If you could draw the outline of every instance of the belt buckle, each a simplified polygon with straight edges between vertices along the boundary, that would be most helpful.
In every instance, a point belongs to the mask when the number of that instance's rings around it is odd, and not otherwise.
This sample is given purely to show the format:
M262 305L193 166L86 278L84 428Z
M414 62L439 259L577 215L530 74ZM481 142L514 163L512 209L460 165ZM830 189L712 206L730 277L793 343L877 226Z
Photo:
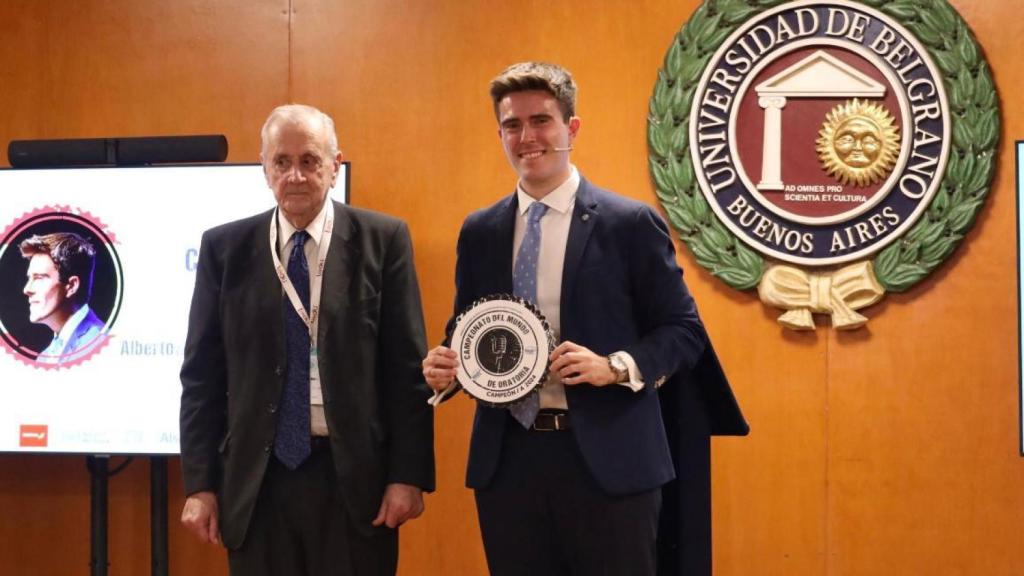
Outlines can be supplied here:
M567 429L566 425L568 421L566 413L539 413L534 422L533 429L537 431L559 431ZM546 425L549 420L551 425Z

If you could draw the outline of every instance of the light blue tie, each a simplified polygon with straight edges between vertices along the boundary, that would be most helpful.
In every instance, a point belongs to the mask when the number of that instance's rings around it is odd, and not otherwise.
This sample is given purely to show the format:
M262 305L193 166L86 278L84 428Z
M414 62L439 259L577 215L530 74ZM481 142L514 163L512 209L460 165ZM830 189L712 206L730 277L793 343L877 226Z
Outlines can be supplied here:
M528 301L539 308L537 301L537 269L540 249L541 237L540 221L548 207L540 202L535 202L528 207L526 229L518 252L513 273L513 292L515 296ZM530 394L524 399L511 407L511 413L524 428L531 428L539 410L539 394Z

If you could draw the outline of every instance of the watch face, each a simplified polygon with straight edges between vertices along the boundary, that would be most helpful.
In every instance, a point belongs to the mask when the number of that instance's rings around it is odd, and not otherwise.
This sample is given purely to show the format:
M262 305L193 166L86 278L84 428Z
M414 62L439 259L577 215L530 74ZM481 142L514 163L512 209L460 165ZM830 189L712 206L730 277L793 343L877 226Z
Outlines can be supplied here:
M623 360L618 355L611 355L609 358L609 363L617 381L623 381L628 379L628 369Z
M610 365L616 372L620 372L624 373L627 372L627 367L622 359L619 356L614 355L610 356Z

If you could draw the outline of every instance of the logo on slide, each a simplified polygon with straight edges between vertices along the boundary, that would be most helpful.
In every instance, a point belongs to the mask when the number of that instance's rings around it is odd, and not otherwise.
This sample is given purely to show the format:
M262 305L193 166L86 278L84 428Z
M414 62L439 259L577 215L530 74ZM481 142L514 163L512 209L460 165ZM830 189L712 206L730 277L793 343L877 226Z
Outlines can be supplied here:
M24 424L20 426L19 439L19 447L48 447L48 425L40 425Z

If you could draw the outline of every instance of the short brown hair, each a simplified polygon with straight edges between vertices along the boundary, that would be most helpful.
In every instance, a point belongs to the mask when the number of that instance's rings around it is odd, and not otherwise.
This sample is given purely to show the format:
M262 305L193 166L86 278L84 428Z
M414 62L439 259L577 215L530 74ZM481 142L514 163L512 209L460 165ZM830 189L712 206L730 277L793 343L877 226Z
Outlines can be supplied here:
M47 255L53 262L58 272L60 281L65 284L71 276L78 276L80 288L72 297L72 301L78 304L88 303L91 294L95 264L95 249L90 242L77 234L66 232L58 232L44 235L35 235L21 242L19 246L22 257L29 260L36 255Z
M497 118L500 101L508 94L521 91L536 90L546 91L556 99L563 114L563 120L568 122L575 114L577 88L570 72L564 68L555 64L529 61L513 64L490 81L490 93Z

